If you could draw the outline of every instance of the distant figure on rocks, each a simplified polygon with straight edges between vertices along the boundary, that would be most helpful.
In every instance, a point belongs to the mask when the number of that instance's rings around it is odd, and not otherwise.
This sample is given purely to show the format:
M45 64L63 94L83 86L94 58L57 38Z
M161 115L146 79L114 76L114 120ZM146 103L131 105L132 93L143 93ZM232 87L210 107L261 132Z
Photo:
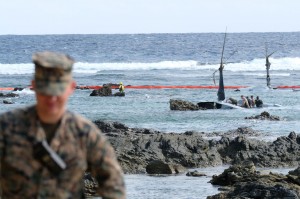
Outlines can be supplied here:
M257 96L255 101L256 107L262 107L263 105L263 101L258 97L260 96Z
M119 92L124 93L125 88L122 82L120 82L119 87Z

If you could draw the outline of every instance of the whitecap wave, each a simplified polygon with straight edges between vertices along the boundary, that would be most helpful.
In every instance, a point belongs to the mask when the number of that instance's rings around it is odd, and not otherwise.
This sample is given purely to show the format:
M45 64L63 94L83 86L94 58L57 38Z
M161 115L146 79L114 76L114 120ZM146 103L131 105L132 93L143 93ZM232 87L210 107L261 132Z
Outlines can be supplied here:
M75 63L74 68L74 73L85 74L94 74L98 72L104 71L121 70L119 71L134 70L216 70L219 68L219 64L201 64L197 61L193 60L188 60L186 61L165 61L149 63L136 62L128 63L95 63L79 62ZM291 57L287 57L283 58L270 58L271 66L270 71L290 71L288 72L281 73L281 76L287 76L295 70L300 70L300 57L289 58ZM251 61L244 61L237 63L231 63L225 64L225 70L236 72L243 71L266 71L265 63L265 59L255 59ZM22 64L0 64L0 75L21 74L31 74L34 72L34 68L33 64L29 63L24 63ZM265 73L262 73L261 76L265 75ZM279 73L276 75L280 75Z

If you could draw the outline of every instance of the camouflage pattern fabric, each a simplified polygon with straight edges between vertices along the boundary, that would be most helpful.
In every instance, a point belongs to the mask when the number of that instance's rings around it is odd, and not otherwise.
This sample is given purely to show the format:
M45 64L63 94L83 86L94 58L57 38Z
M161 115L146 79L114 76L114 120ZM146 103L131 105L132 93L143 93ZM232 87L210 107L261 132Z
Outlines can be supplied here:
M33 156L35 143L45 139L46 137L45 132L38 121L35 106L31 106L23 109L19 109L0 115L0 131L1 185L2 194L1 199L37 198L42 199L76 199L82 197L84 172L89 171L97 180L99 184L96 192L104 199L125 199L125 189L123 173L117 161L113 148L97 127L93 123L78 115L67 111L64 115L56 132L50 144L51 148L60 156L67 165L66 169L56 175L52 173L37 160Z
M68 84L72 79L72 75L71 73L74 62L73 58L67 55L58 53L45 51L46 52L38 52L32 55L32 59L35 66L35 76L36 86L35 90L40 93L48 95L57 96L63 93L65 89Z

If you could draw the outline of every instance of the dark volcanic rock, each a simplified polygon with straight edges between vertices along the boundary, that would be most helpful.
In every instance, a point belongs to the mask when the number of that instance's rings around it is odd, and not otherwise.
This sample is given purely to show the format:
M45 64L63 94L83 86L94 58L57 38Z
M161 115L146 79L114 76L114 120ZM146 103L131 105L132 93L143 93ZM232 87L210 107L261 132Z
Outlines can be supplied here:
M7 104L13 104L13 101L6 99L2 101L4 102L2 103Z
M15 91L21 91L25 88L20 87L16 87L12 90Z
M253 119L266 120L277 121L281 120L279 116L270 115L268 112L265 111L263 112L259 115L249 117L245 117L245 119Z
M177 164L187 168L205 167L226 164L232 164L247 160L252 161L256 166L265 167L274 167L297 166L300 160L300 136L293 132L287 137L283 136L278 138L273 142L267 142L249 138L246 134L235 137L222 136L219 140L212 139L210 140L203 138L203 133L192 132L180 133L164 133L150 129L136 128L130 128L118 122L113 122L95 121L95 123L106 135L116 151L117 157L125 173L146 173L146 168L149 163L153 161L161 161L167 164Z
M263 167L277 167L298 166L300 159L300 135L292 132L287 136L278 137L274 142L268 142L248 137L255 134L252 129L242 128L226 133L231 136L223 135L220 140L212 139L208 140L203 137L204 134L193 131L189 131L184 133L164 133L150 129L138 128L130 128L119 122L106 122L98 120L94 122L103 132L110 141L116 152L118 160L125 173L167 173L171 174L176 173L181 169L189 168L204 167L226 164L233 164L221 174L213 177L211 183L217 185L221 185L223 191L215 196L209 196L210 199L246 198L296 198L300 198L300 168L290 172L286 176L281 174L271 173L267 175L263 175L256 171L256 166ZM90 187L97 186L92 183ZM192 172L187 174L192 176ZM233 138L232 135L238 135Z
M179 100L170 99L170 109L173 110L177 110L181 111L192 110L192 111L196 110L200 110L200 108L197 104L193 104L193 103L187 101Z
M0 97L19 97L19 95L14 93L10 93L4 94L5 93L0 93Z
M105 84L101 87L103 88L93 90L91 94L89 95L92 96L112 96L112 89L110 84Z
M186 169L180 165L176 164L169 164L162 162L164 161L157 160L153 160L155 161L151 161L146 167L146 172L149 174L175 174L182 173L186 171Z
M198 172L196 169L195 171L191 171L187 172L186 176L199 177L206 176L206 174Z
M116 86L116 84L108 83L110 84L103 84L102 88L98 89L94 89L90 95L91 96L116 96L123 97L125 96L125 92L117 92L113 94L112 91L112 86Z
M242 198L255 198L274 199L285 198L298 199L300 196L300 186L286 176L281 174L271 173L267 175L262 175L256 171L254 164L248 161L241 164L233 165L227 169L225 169L223 173L218 176L214 176L210 182L215 185L227 186L227 188L222 192L216 195L207 197L209 199L231 198L235 199Z
M257 180L258 176L257 172L256 174L256 169L253 162L247 161L243 162L243 163L230 166L227 170L226 168L223 173L217 176L213 175L212 180L209 182L214 185L229 186L234 184L237 182L249 181L253 181Z
M265 136L266 134L256 131L251 128L247 127L239 127L239 128L232 130L230 130L226 132L215 132L209 133L201 132L203 135L203 137L214 137L218 136L233 137L241 136L252 137Z

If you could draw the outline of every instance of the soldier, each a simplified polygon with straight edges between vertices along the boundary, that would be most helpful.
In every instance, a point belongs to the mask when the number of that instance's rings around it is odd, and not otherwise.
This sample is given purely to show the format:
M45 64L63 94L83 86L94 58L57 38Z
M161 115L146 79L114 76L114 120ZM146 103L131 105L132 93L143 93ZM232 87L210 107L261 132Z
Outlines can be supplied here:
M33 62L35 65L35 74L32 82L32 86L36 93L36 104L28 107L11 111L0 115L0 147L1 171L0 176L1 184L0 188L2 192L1 199L34 198L73 199L80 198L83 194L83 180L84 172L88 171L94 176L98 183L97 193L104 199L125 199L125 189L123 173L120 166L117 161L113 148L101 132L93 123L79 115L66 110L67 102L69 97L73 92L76 84L72 77L73 59L66 55L52 52L40 52L33 55Z

